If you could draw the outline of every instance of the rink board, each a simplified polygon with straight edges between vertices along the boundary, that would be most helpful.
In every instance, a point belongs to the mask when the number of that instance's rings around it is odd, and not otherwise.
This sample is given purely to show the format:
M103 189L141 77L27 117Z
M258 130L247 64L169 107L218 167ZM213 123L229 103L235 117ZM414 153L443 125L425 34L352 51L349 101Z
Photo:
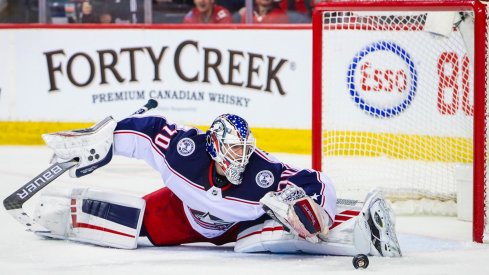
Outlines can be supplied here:
M268 140L264 147L268 149L281 148L286 150L291 143L298 144L295 152L310 152L311 100L311 26L300 26L260 28L196 28L179 26L103 28L97 29L78 26L73 29L46 26L31 28L0 28L0 119L11 132L0 140L2 144L24 144L29 143L40 144L27 135L38 135L40 131L52 131L95 122L110 114L120 119L129 114L150 99L157 99L160 104L156 112L174 123L206 128L217 115L224 113L235 113L244 117ZM295 133L290 136L296 140L286 140L281 137L283 130ZM34 129L29 133L14 131L20 128ZM29 122L28 127L16 122ZM268 41L261 44L255 41Z

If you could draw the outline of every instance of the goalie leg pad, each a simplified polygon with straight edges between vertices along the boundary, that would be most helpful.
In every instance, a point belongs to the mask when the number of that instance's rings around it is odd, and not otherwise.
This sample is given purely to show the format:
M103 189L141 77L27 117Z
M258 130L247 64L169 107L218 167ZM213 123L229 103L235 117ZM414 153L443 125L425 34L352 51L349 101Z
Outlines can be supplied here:
M235 252L263 252L286 253L304 253L349 256L354 256L358 254L366 254L376 256L398 257L402 256L395 230L395 222L393 213L379 190L373 190L367 196L365 202L350 200L338 200L337 205L338 212L327 236L321 242L314 244L286 231L282 221L278 222L271 220L244 230L238 236L235 248ZM273 200L272 204L266 203L272 208L276 209L275 213L280 213L280 207L275 207Z
M288 254L312 254L327 255L354 256L358 254L368 254L370 250L370 231L366 232L362 232L362 228L358 227L361 223L354 218L340 227L330 231L328 235L328 242L312 243L298 236L286 231L282 224L274 220L268 220L261 224L256 225L246 229L239 234L234 248L234 252L245 253L262 253L266 252Z
M287 232L284 227L280 222L273 220L265 220L264 222L250 227L239 233L237 239L234 249L235 252L244 253L266 252L281 253L298 253L295 243L300 240L309 243L303 239L299 239L297 235Z
M40 232L36 233L42 236L60 239L64 239L110 247L128 249L133 249L137 247L137 241L141 227L145 205L145 201L141 198L130 195L120 194L104 191L95 190L87 188L73 188L66 190L50 191L42 194L40 202L36 208L35 213L36 220L42 225L52 231L48 233Z

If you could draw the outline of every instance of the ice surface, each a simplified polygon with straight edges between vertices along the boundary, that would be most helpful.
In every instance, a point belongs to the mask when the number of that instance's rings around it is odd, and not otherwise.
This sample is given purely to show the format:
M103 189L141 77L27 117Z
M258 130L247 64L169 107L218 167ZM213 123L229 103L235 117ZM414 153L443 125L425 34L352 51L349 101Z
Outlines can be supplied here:
M489 274L489 246L471 243L471 224L447 217L397 217L397 229L404 257L397 259L370 257L370 267L364 271L358 271L353 268L350 257L293 255L247 254L234 253L231 245L219 247L203 243L190 245L160 248L146 247L131 251L98 247L66 241L44 240L26 231L2 208L0 212L0 274L101 274L105 275L116 274L202 274L225 275L280 274L358 274L363 273L388 274L464 274L468 275ZM65 186L71 184L102 187L142 195L162 187L159 175L141 162L116 156L111 164L84 178L72 179L66 174L48 186ZM0 147L0 196L2 200L47 167L51 154L45 147L7 147ZM280 159L298 167L310 168L310 156L279 154L274 154ZM33 203L29 203L26 209L31 210Z

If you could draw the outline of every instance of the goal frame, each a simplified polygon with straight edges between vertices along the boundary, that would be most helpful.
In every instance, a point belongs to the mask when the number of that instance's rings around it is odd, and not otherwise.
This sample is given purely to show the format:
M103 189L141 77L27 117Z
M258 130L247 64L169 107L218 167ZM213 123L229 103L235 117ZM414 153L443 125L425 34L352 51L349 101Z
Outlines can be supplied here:
M487 145L485 140L486 110L486 84L487 66L486 62L487 53L486 48L488 27L486 22L487 14L486 5L479 0L429 1L423 0L419 1L391 0L364 1L360 0L350 1L333 0L331 1L318 3L313 10L313 39L312 110L312 168L318 170L322 170L322 93L322 30L322 14L326 11L408 11L416 10L429 11L459 11L468 10L473 11L475 16L474 37L474 108L473 165L473 224L472 237L475 242L482 243L484 238L485 214L485 191L486 179L484 174L485 168L485 149Z

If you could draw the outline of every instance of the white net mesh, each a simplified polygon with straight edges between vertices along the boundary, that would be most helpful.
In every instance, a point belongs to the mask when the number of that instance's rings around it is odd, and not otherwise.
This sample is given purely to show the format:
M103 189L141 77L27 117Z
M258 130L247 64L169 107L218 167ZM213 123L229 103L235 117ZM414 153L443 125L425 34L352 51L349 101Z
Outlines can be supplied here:
M471 37L460 31L460 22L469 23L474 20L472 13L446 12L395 12L377 11L356 13L357 12L327 12L323 14L322 66L323 112L323 149L322 168L332 179L340 195L363 197L372 187L380 186L391 200L430 199L455 202L457 178L472 180L458 171L470 170L473 160L473 77L471 41Z

